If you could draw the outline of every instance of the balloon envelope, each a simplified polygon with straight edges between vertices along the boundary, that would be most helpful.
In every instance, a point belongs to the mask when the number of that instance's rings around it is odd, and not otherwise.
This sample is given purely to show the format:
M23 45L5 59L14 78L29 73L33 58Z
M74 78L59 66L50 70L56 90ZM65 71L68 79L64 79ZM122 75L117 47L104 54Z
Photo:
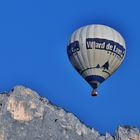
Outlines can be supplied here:
M74 32L70 38L67 49L68 56L71 63L81 76L95 89L104 81L110 76L111 76L114 71L119 67L123 60L125 56L126 51L125 42L123 38L120 34L120 33L110 27L103 25L90 25L82 27Z

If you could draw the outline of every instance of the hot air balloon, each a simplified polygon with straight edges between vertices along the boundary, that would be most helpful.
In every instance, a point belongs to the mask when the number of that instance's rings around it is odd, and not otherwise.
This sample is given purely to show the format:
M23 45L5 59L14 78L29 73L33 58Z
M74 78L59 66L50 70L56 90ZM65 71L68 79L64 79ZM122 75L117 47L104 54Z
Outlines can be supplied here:
M103 82L114 73L114 72L121 64L122 63L126 53L125 41L124 40L120 33L112 28L104 25L100 25L96 24L98 25L90 25L82 27L75 31L70 38L67 48L67 51L68 57L71 63L80 75L90 84L93 89L92 96L96 96L97 94L96 90L102 82Z

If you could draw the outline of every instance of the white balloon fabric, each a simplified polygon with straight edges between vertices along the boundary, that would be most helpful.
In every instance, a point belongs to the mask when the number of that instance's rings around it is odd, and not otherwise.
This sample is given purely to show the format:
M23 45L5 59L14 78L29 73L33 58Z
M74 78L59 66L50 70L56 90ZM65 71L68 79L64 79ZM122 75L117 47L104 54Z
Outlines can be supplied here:
M114 71L119 67L123 60L125 56L126 52L125 42L123 38L120 34L120 33L110 27L103 25L89 25L80 28L73 33L69 41L67 49L68 56L70 61L74 67L83 78L95 89L105 80L110 76L111 76Z

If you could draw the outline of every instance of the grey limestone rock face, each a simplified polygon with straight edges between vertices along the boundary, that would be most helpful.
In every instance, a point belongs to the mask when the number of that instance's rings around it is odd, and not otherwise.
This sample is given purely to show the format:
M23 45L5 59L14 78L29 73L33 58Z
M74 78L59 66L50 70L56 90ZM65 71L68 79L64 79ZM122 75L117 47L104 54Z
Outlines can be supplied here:
M117 130L116 131L116 135L115 140L140 140L140 135L139 130L135 127L129 126L125 125L127 126L119 126Z
M28 88L26 88L22 86L16 86L14 89L9 92L1 94L0 95L0 140L140 140L140 136L139 131L138 129L130 126L120 126L116 131L116 135L117 136L113 137L108 133L104 135L100 135L98 131L93 128L88 128L85 124L81 123L79 119L73 114L69 112L67 112L61 108L54 105L48 101L48 99L41 97L34 91Z

